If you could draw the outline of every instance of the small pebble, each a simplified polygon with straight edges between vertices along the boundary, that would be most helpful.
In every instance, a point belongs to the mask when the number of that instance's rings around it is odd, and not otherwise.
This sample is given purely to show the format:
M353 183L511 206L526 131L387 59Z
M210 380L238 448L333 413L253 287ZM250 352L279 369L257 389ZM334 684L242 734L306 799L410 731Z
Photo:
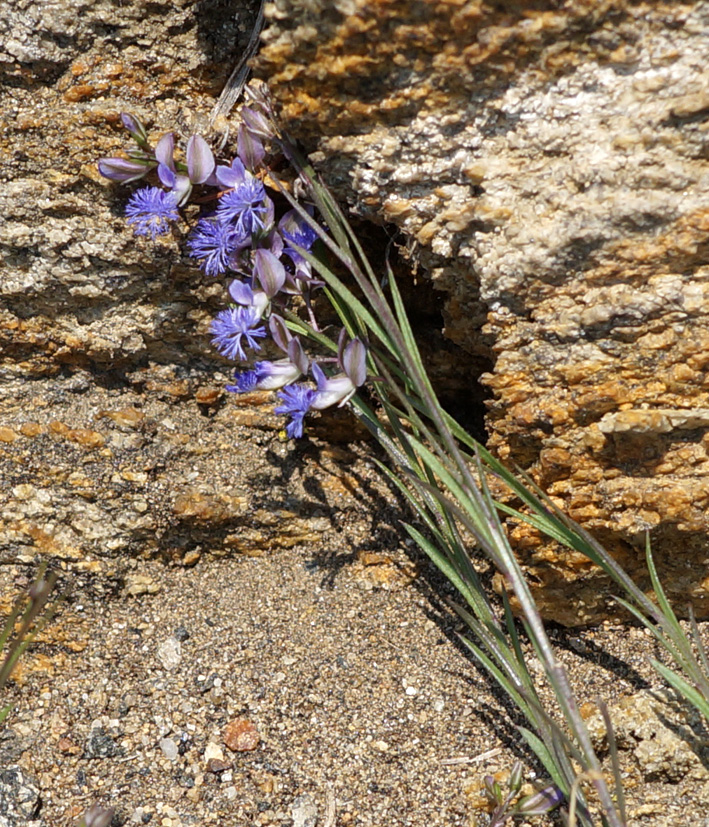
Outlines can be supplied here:
M254 725L246 719L236 719L228 724L223 731L223 742L231 751L251 751L258 747L260 740L260 736Z
M164 755L171 761L175 761L178 756L178 746L172 739L166 738L162 738L159 742L159 746Z
M291 816L293 820L293 827L315 827L318 819L318 810L313 799L309 794L306 793L294 799L291 811Z
M122 754L121 748L117 745L112 736L107 733L102 727L97 727L92 729L86 744L85 755L88 758L98 758L102 759L115 757Z
M204 752L204 759L206 763L213 760L224 762L224 754L222 748L217 744L211 741L207 743Z
M158 657L164 668L168 670L173 670L180 664L182 657L181 645L179 640L174 637L170 637L161 643L158 649Z
M230 769L230 764L220 759L212 758L207 761L206 766L207 771L215 774L224 773L221 780L228 780L223 778L226 774L226 770Z

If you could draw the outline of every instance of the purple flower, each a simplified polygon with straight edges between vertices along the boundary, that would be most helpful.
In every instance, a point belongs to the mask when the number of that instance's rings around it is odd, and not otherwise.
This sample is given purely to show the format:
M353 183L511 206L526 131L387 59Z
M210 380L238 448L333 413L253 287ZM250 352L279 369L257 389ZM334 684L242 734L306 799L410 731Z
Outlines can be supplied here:
M168 193L157 187L145 187L134 193L125 208L128 224L134 224L135 235L146 235L150 234L153 239L158 235L166 234L169 230L169 222L178 220L177 199L173 193Z
M289 210L278 223L278 230L284 241L284 247L283 252L288 255L293 263L293 272L289 272L287 282L283 289L287 293L301 293L311 287L324 284L313 277L311 264L295 249L295 245L309 252L319 235L299 214L296 210Z
M288 328L284 319L275 313L270 315L269 324L269 329L274 342L283 352L288 352L289 347L294 338L291 332Z
M563 802L564 796L561 790L554 785L550 785L533 794L522 799L516 804L516 811L521 814L528 815L541 815L550 811Z
M261 164L265 155L265 149L262 142L258 136L257 136L243 124L239 128L237 139L237 152L239 157L248 169L253 170Z
M285 387L276 395L285 403L277 407L274 413L291 416L291 420L285 429L289 438L300 438L303 434L303 421L316 395L316 391L303 384L298 384Z
M219 352L227 358L243 360L247 359L242 339L250 349L260 350L260 346L256 340L266 336L266 331L264 326L255 327L261 318L253 307L236 307L221 311L212 322L211 329L213 336L212 341Z
M236 223L241 231L251 233L265 229L265 223L268 219L272 206L266 196L264 184L246 170L241 160L236 157L230 167L220 166L216 168L216 176L220 186L233 188L221 197L218 209L218 216L221 221Z
M254 135L260 138L273 139L275 134L265 114L257 109L250 107L243 107L240 114L244 124L249 131Z
M142 123L134 116L124 112L120 116L124 127L127 129L131 136L140 147L148 150L150 149L146 130Z
M273 253L265 249L256 249L253 254L254 262L254 276L260 284L265 294L271 299L279 292L285 283L286 279L286 272L284 267Z
M325 374L317 364L313 364L313 374L317 383L317 394L311 405L313 409L321 410L336 404L342 406L353 396L356 391L366 380L366 361L367 349L363 342L357 338L352 340L344 347L344 336L340 336L338 360L343 372L329 378Z
M254 390L275 390L283 387L293 382L301 376L302 372L296 364L287 359L282 360L257 362L252 370L242 372L235 375L235 384L226 386L226 390L235 393L242 393Z
M237 372L234 377L235 383L226 385L226 390L233 393L245 393L257 389L261 379L268 375L268 371L264 369L264 365L270 365L270 362L257 362L252 370Z
M237 304L251 307L259 319L265 314L270 304L270 299L263 290L253 290L253 279L247 282L236 279L229 285L229 293L234 302Z
M160 139L155 149L155 157L158 163L157 172L162 184L176 194L179 204L186 203L192 191L193 185L205 183L212 184L217 182L214 178L215 160L212 152L205 140L200 135L193 135L188 142L186 152L187 174L179 170L174 161L174 149L175 145L173 133L168 133Z
M197 184L207 183L215 170L215 161L213 153L205 140L199 135L193 135L188 142L186 150L186 159L190 183Z
M235 374L235 384L225 386L228 391L238 393L248 392L255 389L264 390L275 390L290 384L308 371L309 361L297 337L291 337L285 349L289 358L275 361L267 361L257 362L252 370ZM270 324L271 330L274 324Z
M242 232L254 233L265 229L269 211L267 205L263 203L265 196L263 185L257 182L263 192L259 193L256 187L246 187L228 192L219 200L218 215L221 221L235 223Z
M128 182L142 178L154 167L154 163L149 159L140 160L136 158L125 159L116 157L101 158L98 163L98 169L100 174L109 180L123 182Z
M188 241L191 256L202 260L200 266L207 275L214 276L222 274L230 267L233 254L238 250L246 246L248 242L245 236L239 234L234 226L225 224L209 218L199 220Z
M124 126L141 149L130 151L128 159L113 157L99 159L98 168L102 176L114 181L127 182L141 178L154 168L156 164L147 136L145 128L137 118L127 113L121 113L121 119Z
M191 186L187 176L177 173L174 160L175 138L174 133L167 133L157 143L154 153L157 164L157 173L161 183L175 194L180 205L187 199L183 197L191 191Z
M289 242L309 251L318 237L317 232L300 216L296 210L289 210L282 218L279 222L278 228L287 245ZM284 251L291 257L295 264L304 261L301 255L290 246L286 246Z
M230 166L219 165L216 169L216 177L219 185L225 189L238 188L255 181L254 176L246 170L242 161L237 157L232 162Z

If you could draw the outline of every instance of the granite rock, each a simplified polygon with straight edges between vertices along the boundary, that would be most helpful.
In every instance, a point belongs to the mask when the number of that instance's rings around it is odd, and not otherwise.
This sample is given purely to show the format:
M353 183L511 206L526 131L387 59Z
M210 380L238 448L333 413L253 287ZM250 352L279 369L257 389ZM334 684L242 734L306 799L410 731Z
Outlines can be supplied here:
M0 826L5 827L18 827L37 824L36 820L41 806L41 800L36 780L25 773L18 766L14 765L0 770Z
M681 608L690 600L701 615L709 613L707 529L709 525L708 397L709 101L706 56L709 45L709 3L702 1L569 0L562 3L413 0L277 0L266 7L269 20L257 69L270 83L287 128L302 141L332 187L360 214L401 229L409 252L445 297L445 334L467 351L490 395L487 420L490 447L508 463L523 467L568 513L596 535L644 583L644 533L649 530L663 581ZM512 531L546 615L565 624L586 623L614 612L606 584L581 558L554 547L525 526Z
M258 2L159 0L155 3L53 0L40 5L8 0L0 17L0 152L2 163L0 198L0 563L33 563L46 558L69 569L119 577L128 594L139 597L154 587L134 578L130 564L140 557L157 557L190 567L204 554L265 555L269 550L316 543L333 526L333 504L354 501L354 489L341 487L351 473L352 454L342 461L320 457L325 476L316 496L297 468L308 460L291 458L291 447L278 437L284 419L274 416L272 395L255 393L228 400L222 389L234 368L209 345L209 322L225 301L224 285L202 275L183 254L187 224L155 242L136 238L122 217L129 188L114 185L98 176L97 158L115 154L131 143L118 115L126 110L142 118L154 140L171 130L183 141L194 131L203 130L215 144L230 139L226 122L208 128L213 105L251 34Z
M617 746L620 751L630 753L635 769L645 783L662 778L672 783L691 777L706 782L709 778L706 743L701 734L702 728L701 717L697 711L670 690L661 687L654 690L645 690L623 697L609 710ZM601 715L596 709L586 721L595 748L602 754L608 751L606 729Z

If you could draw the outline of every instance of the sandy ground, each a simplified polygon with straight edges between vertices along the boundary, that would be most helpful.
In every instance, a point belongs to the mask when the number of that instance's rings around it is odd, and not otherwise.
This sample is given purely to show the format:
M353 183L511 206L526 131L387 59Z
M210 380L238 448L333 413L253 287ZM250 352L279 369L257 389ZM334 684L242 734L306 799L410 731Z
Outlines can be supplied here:
M3 444L5 520L29 499L29 479L37 489L48 468L70 468L68 478L86 494L91 478L97 480L93 500L102 503L102 486L118 468L129 478L128 461L148 465L154 452L166 459L153 487L140 482L150 513L164 511L169 492L191 477L222 487L252 480L255 498L228 533L218 508L197 515L182 506L183 523L161 529L171 541L159 544L141 523L147 559L142 559L140 542L127 551L90 560L56 557L68 595L60 615L24 661L8 694L15 707L0 738L0 767L21 766L40 794L32 817L0 824L69 827L94 800L117 808L114 824L316 827L449 827L487 824L478 793L484 773L506 773L518 756L527 762L527 778L535 773L500 694L478 671L456 635L462 628L444 602L452 593L428 563L408 544L397 523L403 512L374 469L372 445L332 445L316 437L299 445L283 442L276 427L245 427L234 422L258 421L258 410L235 411L231 400L206 416L202 405L185 406L178 418L174 404L157 394L144 400L143 414L156 426L142 429L142 447L124 443L137 432L93 411L139 403L128 391L92 388L83 394L59 394L45 413L16 396L6 398L4 423L17 427L32 418L94 425L106 438L102 457L66 438L62 428ZM685 740L637 722L623 725L623 757L633 825L696 825L708 796L701 734L675 725ZM584 631L551 630L581 700L621 701L650 720L638 693L657 682L647 661L656 651L643 630L616 626ZM0 573L5 608L26 582L37 554L7 542ZM279 517L266 535L264 504ZM32 524L47 527L52 519L39 514ZM77 500L72 518L79 526L83 517ZM658 744L664 750L658 760L648 758ZM166 425L175 419L184 440ZM132 489L120 503L136 502Z

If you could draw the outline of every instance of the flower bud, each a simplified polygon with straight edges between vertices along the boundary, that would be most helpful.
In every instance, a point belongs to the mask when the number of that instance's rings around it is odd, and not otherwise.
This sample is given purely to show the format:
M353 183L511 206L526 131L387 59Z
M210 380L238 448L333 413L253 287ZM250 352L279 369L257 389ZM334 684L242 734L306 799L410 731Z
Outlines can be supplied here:
M286 273L285 268L272 252L265 249L258 249L254 251L254 273L260 284L263 290L269 298L273 298L282 288L286 279Z
M150 162L144 162L124 159L116 157L99 159L98 166L99 173L104 177L112 181L127 182L138 180L146 175L154 165Z
M175 167L174 162L174 155L175 139L173 133L166 133L158 142L155 148L155 157L159 164L164 165L174 171Z
M269 327L273 341L283 351L288 352L289 345L293 337L283 318L276 314L272 314L269 321Z
M268 118L259 110L249 107L243 107L240 113L244 124L251 134L260 138L269 139L274 137L274 131L269 122Z
M149 149L147 133L143 125L136 117L124 112L120 116L124 126L129 132L131 136L140 147L144 149Z
M239 157L243 162L247 169L253 170L260 166L265 156L265 149L260 139L242 125L241 125L238 132L237 141L237 152Z
M367 348L358 337L349 342L340 355L339 360L344 372L356 387L363 385L366 380L367 375L366 364Z
M541 815L550 811L560 804L564 798L563 794L560 789L554 785L550 785L545 788L523 799L517 803L516 809L519 814L528 815Z

